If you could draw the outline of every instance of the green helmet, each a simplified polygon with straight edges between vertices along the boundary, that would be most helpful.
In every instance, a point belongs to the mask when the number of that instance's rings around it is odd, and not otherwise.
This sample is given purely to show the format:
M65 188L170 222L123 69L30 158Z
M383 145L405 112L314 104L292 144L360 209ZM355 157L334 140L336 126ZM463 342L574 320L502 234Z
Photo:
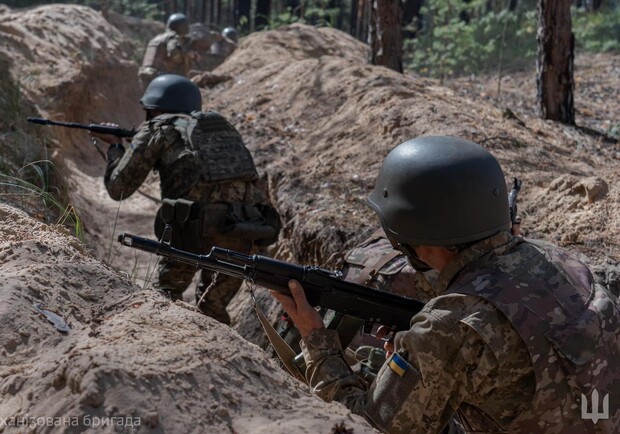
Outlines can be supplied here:
M222 32L222 36L231 40L236 43L238 42L238 33L236 29L232 27L226 27Z
M168 19L166 24L166 28L175 32L181 35L185 35L189 33L189 22L187 18L184 14L180 13L173 13Z
M413 247L422 245L435 246L452 246L483 239L511 227L507 191L504 175L498 161L480 145L460 138L443 136L417 138L400 144L389 153L382 165L373 191L368 199L368 204L378 215L388 237L400 243Z
M173 74L164 74L153 79L146 89L140 101L141 104L144 109L155 109L167 112L177 112L190 113L193 111L201 110L202 104L202 100L200 91L197 85L187 78Z

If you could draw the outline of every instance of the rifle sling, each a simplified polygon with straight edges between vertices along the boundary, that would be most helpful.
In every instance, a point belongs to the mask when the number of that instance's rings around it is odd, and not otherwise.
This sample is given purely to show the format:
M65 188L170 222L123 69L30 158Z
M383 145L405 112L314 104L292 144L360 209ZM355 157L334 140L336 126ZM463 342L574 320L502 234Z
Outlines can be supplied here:
M304 376L293 362L296 354L277 332L265 316L257 302L252 291L252 303L258 318L266 334L271 345L282 362L292 376L306 384L308 384Z
M386 255L381 256L378 260L373 263L366 265L362 271L359 279L361 284L369 285L374 277L384 266L395 258L402 254L400 251L393 251Z

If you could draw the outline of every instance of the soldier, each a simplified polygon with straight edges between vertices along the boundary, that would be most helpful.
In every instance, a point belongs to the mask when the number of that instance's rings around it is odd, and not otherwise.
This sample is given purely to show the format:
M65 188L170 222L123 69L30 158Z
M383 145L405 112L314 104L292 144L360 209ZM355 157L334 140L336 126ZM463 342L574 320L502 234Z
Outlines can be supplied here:
M370 237L334 261L342 264L341 269L344 280L357 283L423 301L427 301L434 297L433 289L430 281L435 278L435 272L419 273L409 264L406 256L392 247L382 228L378 228ZM385 359L384 342L372 334L377 330L366 330L364 321L357 318L327 309L320 309L319 311L327 327L337 330L342 343L345 348L344 353L345 359L352 369L367 381L372 381ZM292 321L285 313L278 323L278 333L294 352L298 354L293 361L303 373L305 367L299 344L300 336ZM277 357L277 353L271 347L271 357Z
M130 148L126 150L117 136L93 134L110 144L104 183L113 200L123 200L137 190L152 169L159 172L163 205L158 212L155 223L155 234L161 238L165 223L172 226L172 246L196 253L208 253L213 244L249 254L254 242L263 245L273 242L277 236L279 220L272 207L265 204L266 196L256 185L258 177L253 160L238 132L224 117L213 111L201 112L201 94L199 88L187 78L171 74L156 77L147 88L140 102L146 113L146 121L132 139ZM204 313L227 324L231 321L225 307L239 288L241 281L224 275L214 276L210 271L202 270L196 293L198 308ZM159 263L158 280L155 287L168 293L172 300L180 299L184 290L189 286L196 271L196 267L162 258Z
M165 32L158 35L149 42L146 49L142 65L139 69L138 74L144 89L158 75L169 73L187 76L190 69L191 63L196 57L196 53L191 50L189 46L190 42L187 36L189 29L189 25L187 17L181 13L175 13L170 16L167 22Z
M439 273L434 285L437 294L411 322L411 329L396 334L391 354L368 391L346 364L335 331L325 329L318 313L307 303L300 283L290 281L291 296L273 293L294 321L303 338L301 344L307 367L306 376L315 393L324 399L339 401L387 433L438 433L456 412L466 431L525 433L611 433L620 430L620 306L605 288L595 283L589 268L565 251L549 243L512 236L504 174L494 156L477 144L455 137L422 137L400 144L386 157L368 201L393 245L406 254L416 268L431 267ZM593 395L605 397L602 412L585 402Z
M233 27L227 27L221 32L221 36L211 46L210 50L210 54L215 57L216 61L218 65L222 63L237 47L238 41L238 33Z

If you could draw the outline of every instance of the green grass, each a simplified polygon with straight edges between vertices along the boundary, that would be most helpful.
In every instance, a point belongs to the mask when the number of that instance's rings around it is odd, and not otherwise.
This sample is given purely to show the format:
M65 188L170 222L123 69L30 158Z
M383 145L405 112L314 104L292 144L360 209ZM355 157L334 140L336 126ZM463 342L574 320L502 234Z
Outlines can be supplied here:
M28 164L18 170L18 177L0 172L0 187L4 190L0 192L0 197L12 199L13 203L17 201L26 212L31 208L50 211L45 217L55 216L54 223L72 228L74 234L80 241L84 242L83 224L76 210L72 204L67 204L59 199L61 189L48 183L50 178L49 171L43 168L47 166L55 167L50 160L39 160ZM35 179L25 176L28 171L33 172ZM37 207L38 203L42 207Z

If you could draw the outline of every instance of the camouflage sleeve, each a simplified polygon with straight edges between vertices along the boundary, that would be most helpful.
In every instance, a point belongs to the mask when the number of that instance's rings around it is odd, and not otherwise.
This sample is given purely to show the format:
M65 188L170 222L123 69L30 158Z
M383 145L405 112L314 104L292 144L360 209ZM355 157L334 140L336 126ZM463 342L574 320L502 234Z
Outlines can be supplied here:
M111 198L115 200L125 199L133 194L145 180L149 172L156 164L167 141L168 130L173 128L153 122L147 122L132 139L130 147L121 158L113 158L108 160L104 181L107 190Z
M311 335L301 341L300 345L306 361L306 377L314 392L324 400L328 402L335 400L345 404L353 413L363 414L366 393L362 381L351 370L344 358L337 331L330 329L314 330Z
M490 411L502 421L516 417L530 401L533 393L531 389L523 386L523 381L530 381L532 373L527 350L507 320L489 304L475 297L455 294L435 299L420 313L413 318L411 329L397 334L395 340L397 352L388 359L368 391L364 391L360 383L347 367L332 331L316 332L301 342L307 364L307 377L314 392L327 401L336 400L344 404L355 413L363 415L381 430L397 433L437 433L443 429L463 402L484 407L489 396L493 396ZM497 351L511 352L511 357L500 366ZM503 338L505 348L497 348Z
M166 50L168 58L174 63L182 63L184 55L184 49L177 37L174 37L169 40L166 46Z

